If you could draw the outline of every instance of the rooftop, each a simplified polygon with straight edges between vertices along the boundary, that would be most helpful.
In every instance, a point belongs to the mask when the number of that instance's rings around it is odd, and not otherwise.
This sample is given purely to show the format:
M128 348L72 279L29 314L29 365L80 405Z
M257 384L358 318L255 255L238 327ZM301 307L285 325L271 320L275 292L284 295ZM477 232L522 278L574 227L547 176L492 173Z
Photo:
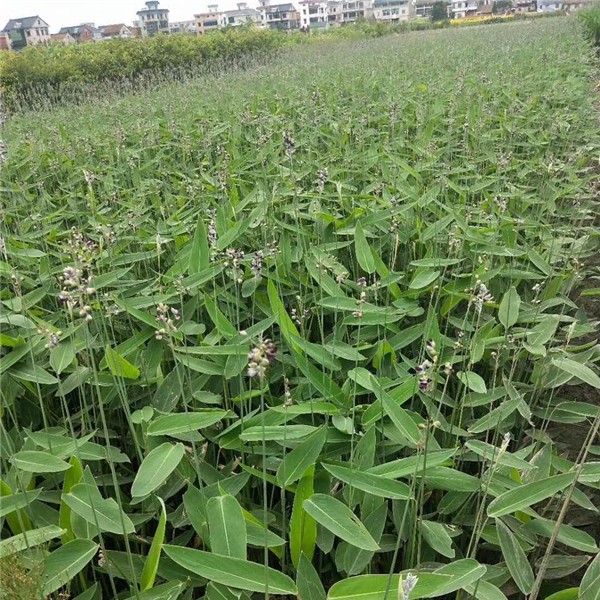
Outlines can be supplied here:
M5 27L4 27L3 31L8 31L16 29L27 29L31 28L38 19L42 21L47 25L38 15L33 16L14 19L9 20Z

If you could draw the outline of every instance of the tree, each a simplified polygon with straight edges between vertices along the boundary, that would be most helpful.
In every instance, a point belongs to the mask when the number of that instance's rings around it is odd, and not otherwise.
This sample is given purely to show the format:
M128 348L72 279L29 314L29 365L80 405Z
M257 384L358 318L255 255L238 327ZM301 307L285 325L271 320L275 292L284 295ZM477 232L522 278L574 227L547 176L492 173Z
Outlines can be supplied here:
M431 21L441 21L447 19L447 7L446 2L437 0L439 1L434 2L432 6L431 15Z

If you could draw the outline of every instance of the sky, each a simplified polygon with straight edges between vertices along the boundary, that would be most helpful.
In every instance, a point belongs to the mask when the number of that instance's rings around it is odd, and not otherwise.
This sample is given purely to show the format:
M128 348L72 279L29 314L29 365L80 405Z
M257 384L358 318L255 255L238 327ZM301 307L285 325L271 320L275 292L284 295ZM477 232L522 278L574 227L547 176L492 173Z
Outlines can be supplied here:
M136 12L144 6L144 0L0 0L0 28L4 27L9 19L38 15L49 24L51 33L56 33L63 26L71 26L80 24L84 22L92 22L98 25L103 25L117 23L131 24L136 17ZM193 20L193 15L206 10L207 4L218 3L220 9L228 9L235 8L236 2L241 0L171 0L162 0L160 7L170 9L169 17L171 21ZM249 5L254 6L257 2L249 0Z

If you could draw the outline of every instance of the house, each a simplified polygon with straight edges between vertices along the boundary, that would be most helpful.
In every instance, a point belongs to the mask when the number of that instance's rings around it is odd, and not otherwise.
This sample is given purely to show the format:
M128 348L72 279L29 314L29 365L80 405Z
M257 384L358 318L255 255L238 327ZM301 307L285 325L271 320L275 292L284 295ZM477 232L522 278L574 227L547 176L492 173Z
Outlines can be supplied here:
M54 43L58 43L68 45L76 43L75 39L69 32L61 34L62 33L51 34L51 41Z
M218 9L218 4L209 4L206 12L194 15L197 35L204 35L204 34L218 29L220 25L222 14Z
M300 26L304 29L320 29L327 28L329 25L328 17L329 13L327 0L299 0Z
M142 34L141 27L137 26L133 25L135 26L128 27L131 33L131 37L133 38L137 38L142 37Z
M494 6L490 3L480 3L477 15L482 16L489 17L493 16L493 12Z
M129 27L122 23L117 24L104 25L99 27L103 39L128 39L133 37L131 30Z
M537 12L542 13L548 13L561 11L563 3L562 0L537 0Z
M407 21L412 18L414 18L415 12L414 4L409 0L374 0L373 5L373 17L378 21L388 23Z
M25 46L49 43L51 39L49 33L49 25L37 15L35 16L9 20L2 32L6 37L10 48L16 50L24 48Z
M169 33L169 9L159 9L160 2L156 0L149 0L145 3L146 7L137 12L139 26L144 37L151 36L161 33Z
M95 27L94 23L83 23L82 25L63 27L59 30L59 34L64 34L69 33L74 38L76 42L81 43L94 42L102 40L102 34L99 28Z
M327 20L329 27L336 26L340 25L342 20L342 0L327 0Z
M414 0L415 12L415 18L419 19L426 18L430 18L432 13L433 7L435 0ZM447 5L447 10L451 6Z
M513 9L513 13L520 14L532 12L536 12L537 8L537 4L536 0L519 0L514 3Z
M479 3L475 0L453 0L451 3L451 18L456 19L465 18L470 16L474 16L478 13L479 9Z
M247 2L241 2L236 5L238 6L237 10L231 10L221 13L220 24L225 27L236 27L248 24L253 24L260 25L261 21L261 14L258 10L248 7Z
M591 6L595 4L598 0L564 0L562 7L562 10L567 13L571 13L576 11L582 8L586 8Z
M196 34L196 24L195 20L187 20L189 21L171 22L169 25L169 33L174 34L178 33L191 34Z
M261 16L261 24L263 28L274 29L293 30L299 28L300 20L300 15L293 4L289 3L273 5L270 4L270 0L259 0L259 9Z
M343 2L341 7L342 15L341 21L344 23L349 23L357 21L357 20L369 18L372 14L372 4L371 0L351 0L353 1Z

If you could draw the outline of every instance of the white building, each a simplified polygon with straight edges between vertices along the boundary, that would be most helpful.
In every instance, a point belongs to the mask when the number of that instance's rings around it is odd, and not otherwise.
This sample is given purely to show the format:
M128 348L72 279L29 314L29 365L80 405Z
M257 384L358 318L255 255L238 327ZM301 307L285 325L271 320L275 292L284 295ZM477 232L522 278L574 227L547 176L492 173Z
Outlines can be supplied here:
M206 12L205 12L194 15L197 35L203 35L211 31L217 30L221 24L222 14L218 9L218 4L209 4Z
M464 18L468 16L472 16L476 14L479 10L479 3L475 0L453 0L451 4L451 18L456 19Z
M300 14L292 3L277 4L271 4L270 0L259 0L259 9L261 16L261 27L269 29L294 30L300 28Z
M25 46L49 43L51 40L48 23L36 15L36 16L13 19L9 20L2 32L5 36L9 47L15 50L24 48Z
M169 9L159 9L160 2L156 0L149 0L145 3L146 7L137 12L138 20L133 24L139 26L144 37L156 35L158 33L169 33Z
M386 23L392 23L396 22L407 21L415 16L415 3L411 0L374 0L373 5L373 17L378 21Z
M241 2L237 4L237 10L224 11L220 17L220 25L224 27L228 26L231 27L236 27L248 24L260 25L261 21L261 14L258 10L248 7L247 2Z
M300 26L304 28L317 29L327 28L329 25L328 15L329 15L327 0L300 0L299 2Z
M192 34L196 34L196 20L187 20L189 21L169 22L169 33L174 34L179 33Z
M368 19L372 14L372 0L352 0L350 1L343 1L341 8L342 16L341 21L344 23L350 23L362 19Z

